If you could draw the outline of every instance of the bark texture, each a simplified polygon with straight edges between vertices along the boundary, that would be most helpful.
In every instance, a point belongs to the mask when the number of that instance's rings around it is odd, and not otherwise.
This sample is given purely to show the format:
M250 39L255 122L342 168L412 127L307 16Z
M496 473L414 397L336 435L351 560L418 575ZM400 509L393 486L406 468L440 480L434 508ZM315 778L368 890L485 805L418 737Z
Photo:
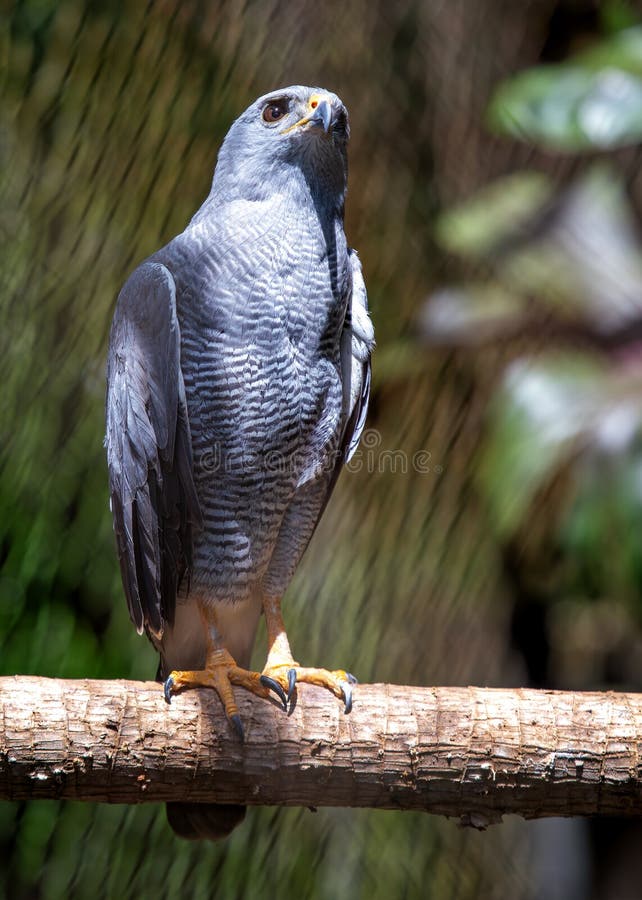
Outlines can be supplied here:
M265 805L339 806L421 810L460 818L463 823L482 828L509 812L529 818L556 815L641 815L642 695L463 688L424 688L377 684L357 687L353 712L344 716L341 703L316 687L301 686L295 708L289 716L273 705L237 690L247 740L241 745L226 721L218 698L207 691L191 691L176 697L168 708L158 684L126 681L64 680L19 676L0 678L0 799L61 798L91 801L131 803L182 800Z

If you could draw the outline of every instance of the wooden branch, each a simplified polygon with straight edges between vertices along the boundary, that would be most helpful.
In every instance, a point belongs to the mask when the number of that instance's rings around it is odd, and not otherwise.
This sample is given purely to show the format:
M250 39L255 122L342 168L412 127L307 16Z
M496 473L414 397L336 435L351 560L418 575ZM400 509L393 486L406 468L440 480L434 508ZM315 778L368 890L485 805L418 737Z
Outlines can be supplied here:
M164 702L160 684L125 681L74 681L19 676L0 678L0 799L55 798L128 803L175 800L214 801L230 803L411 809L459 817L463 823L483 827L510 812L529 818L556 815L642 815L642 695L463 688L423 688L368 684L356 688L353 713L344 716L340 702L316 687L300 686L297 705L289 716L270 703L236 690L247 739L242 746L226 721L218 698L207 690L190 691L174 697L171 707Z

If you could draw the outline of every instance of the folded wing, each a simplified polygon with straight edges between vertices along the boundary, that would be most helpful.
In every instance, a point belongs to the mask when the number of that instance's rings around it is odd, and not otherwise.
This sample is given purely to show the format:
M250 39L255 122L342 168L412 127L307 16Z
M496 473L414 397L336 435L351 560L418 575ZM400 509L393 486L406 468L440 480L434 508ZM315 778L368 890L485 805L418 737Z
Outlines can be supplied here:
M201 526L201 515L193 478L192 449L183 378L180 365L180 333L176 310L176 287L170 271L164 265L148 262L139 267L128 280L119 296L111 332L108 363L106 440L111 505L122 577L132 622L140 633L146 629L159 639L166 624L173 621L177 592L192 565L192 531Z

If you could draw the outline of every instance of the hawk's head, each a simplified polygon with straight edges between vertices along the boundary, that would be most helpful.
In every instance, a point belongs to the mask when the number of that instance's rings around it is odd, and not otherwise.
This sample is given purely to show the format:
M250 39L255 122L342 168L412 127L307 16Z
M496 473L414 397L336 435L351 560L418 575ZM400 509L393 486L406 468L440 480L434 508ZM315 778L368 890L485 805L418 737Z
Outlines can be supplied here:
M256 100L232 125L221 149L214 183L216 188L242 195L247 199L259 199L269 192L285 192L296 175L295 170L302 173L314 193L345 194L347 175L347 147L349 130L347 109L337 95L319 88L292 86L265 95Z
M349 134L347 110L336 94L317 88L295 86L268 94L256 101L240 119L252 122L259 121L263 127L272 131L277 140L295 142L294 146L316 146L309 143L310 135L330 141L333 146L338 149L345 147Z

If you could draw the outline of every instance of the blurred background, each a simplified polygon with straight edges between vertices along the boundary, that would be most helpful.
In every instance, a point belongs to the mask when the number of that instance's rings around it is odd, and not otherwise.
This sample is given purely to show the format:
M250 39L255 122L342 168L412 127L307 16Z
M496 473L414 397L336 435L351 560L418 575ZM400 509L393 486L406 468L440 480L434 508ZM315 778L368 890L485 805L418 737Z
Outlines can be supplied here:
M285 614L296 655L310 664L348 665L362 680L417 684L642 689L642 14L635 2L584 0L355 0L349 3L267 0L152 0L148 3L26 0L9 7L2 35L0 389L0 674L150 679L156 671L155 653L129 623L115 556L102 443L106 342L117 292L132 268L183 228L208 192L218 147L232 120L259 94L296 82L336 90L350 110L352 131L346 229L363 262L377 334L373 395L361 466L345 473L285 601ZM224 845L190 844L174 839L161 808L36 802L0 804L0 894L11 898L108 897L289 898L483 898L624 900L640 897L642 826L626 821L553 820L528 823L514 817L482 833L430 815L354 810L255 809Z

